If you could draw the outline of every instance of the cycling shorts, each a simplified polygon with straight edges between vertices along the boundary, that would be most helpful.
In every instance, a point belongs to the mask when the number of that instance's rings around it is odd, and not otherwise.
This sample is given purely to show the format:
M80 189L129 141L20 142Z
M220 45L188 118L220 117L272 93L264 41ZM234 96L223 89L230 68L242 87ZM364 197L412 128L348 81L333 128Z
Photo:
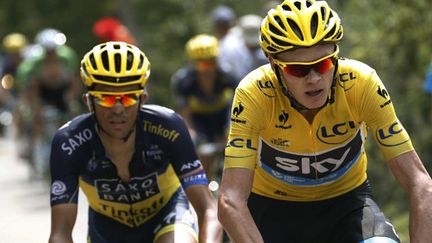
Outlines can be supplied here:
M248 202L248 206L254 220L265 242L278 243L296 242L309 243L348 243L355 243L362 242L373 237L385 237L390 238L388 242L400 242L393 226L377 205L372 199L368 182L365 182L360 186L347 194L330 199L310 202L297 202L277 200L265 197L252 193L249 198Z
M112 219L98 213L91 209L89 211L89 219L88 242L91 243L130 243L155 242L162 234L180 230L190 233L198 242L198 230L195 218L186 196L183 190L179 189L173 196L165 207L154 217L142 225L132 228L118 222Z

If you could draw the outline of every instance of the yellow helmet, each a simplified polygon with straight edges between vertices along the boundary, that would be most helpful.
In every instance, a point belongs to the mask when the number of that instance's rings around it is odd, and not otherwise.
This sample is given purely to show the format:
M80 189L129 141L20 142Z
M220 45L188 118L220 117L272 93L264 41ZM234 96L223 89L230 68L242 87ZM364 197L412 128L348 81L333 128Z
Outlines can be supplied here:
M18 52L22 50L23 48L27 46L28 42L27 38L22 34L20 33L10 33L3 38L3 45L6 52Z
M338 42L343 37L343 30L340 19L336 12L329 7L326 1L304 0L286 0L269 11L261 26L260 44L263 50L267 54L274 54L289 50L295 47L309 47L321 42Z
M219 54L219 46L217 38L211 35L204 34L200 34L193 37L186 43L186 51L190 59L195 60L209 59L216 58Z
M150 75L150 64L144 53L137 46L123 42L108 42L97 45L82 58L80 72L82 80L86 87L90 89L95 84L102 84L112 86L124 86L138 84L143 88L145 86Z

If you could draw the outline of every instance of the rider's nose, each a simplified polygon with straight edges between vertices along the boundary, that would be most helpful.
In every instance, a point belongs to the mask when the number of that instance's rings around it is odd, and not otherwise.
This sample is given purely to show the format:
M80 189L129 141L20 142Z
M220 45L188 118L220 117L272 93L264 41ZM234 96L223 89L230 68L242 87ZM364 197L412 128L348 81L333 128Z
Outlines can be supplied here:
M115 114L119 114L123 112L124 112L125 108L121 102L120 100L117 100L113 107L111 108L112 112L117 113Z
M314 70L312 68L309 73L306 76L306 81L309 83L317 83L322 77L322 75Z

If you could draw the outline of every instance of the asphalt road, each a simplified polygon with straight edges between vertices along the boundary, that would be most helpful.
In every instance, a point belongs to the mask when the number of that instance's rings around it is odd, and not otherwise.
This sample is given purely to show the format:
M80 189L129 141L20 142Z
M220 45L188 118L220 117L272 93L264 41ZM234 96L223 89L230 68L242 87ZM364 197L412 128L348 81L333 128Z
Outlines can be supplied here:
M4 136L0 137L0 243L19 243L23 242L34 243L48 242L51 221L50 216L49 193L49 184L40 180L31 180L31 172L25 161L18 159L16 152L17 143L12 139L14 133L9 131ZM86 242L87 220L87 203L85 198L81 192L77 220L75 225L73 234L74 242L80 243Z

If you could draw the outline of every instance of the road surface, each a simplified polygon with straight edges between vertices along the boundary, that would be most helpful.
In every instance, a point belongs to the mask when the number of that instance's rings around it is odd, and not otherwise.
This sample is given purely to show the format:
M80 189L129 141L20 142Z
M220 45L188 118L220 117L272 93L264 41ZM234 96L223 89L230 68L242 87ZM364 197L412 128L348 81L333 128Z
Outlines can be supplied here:
M31 172L25 162L17 158L16 153L16 147L18 144L12 140L13 136L11 132L7 132L4 136L0 137L0 236L0 242L5 243L19 243L23 242L36 243L47 243L50 230L49 186L46 182L31 180L30 178ZM78 215L73 234L74 242L80 243L86 242L87 218L87 203L81 192L78 213Z

